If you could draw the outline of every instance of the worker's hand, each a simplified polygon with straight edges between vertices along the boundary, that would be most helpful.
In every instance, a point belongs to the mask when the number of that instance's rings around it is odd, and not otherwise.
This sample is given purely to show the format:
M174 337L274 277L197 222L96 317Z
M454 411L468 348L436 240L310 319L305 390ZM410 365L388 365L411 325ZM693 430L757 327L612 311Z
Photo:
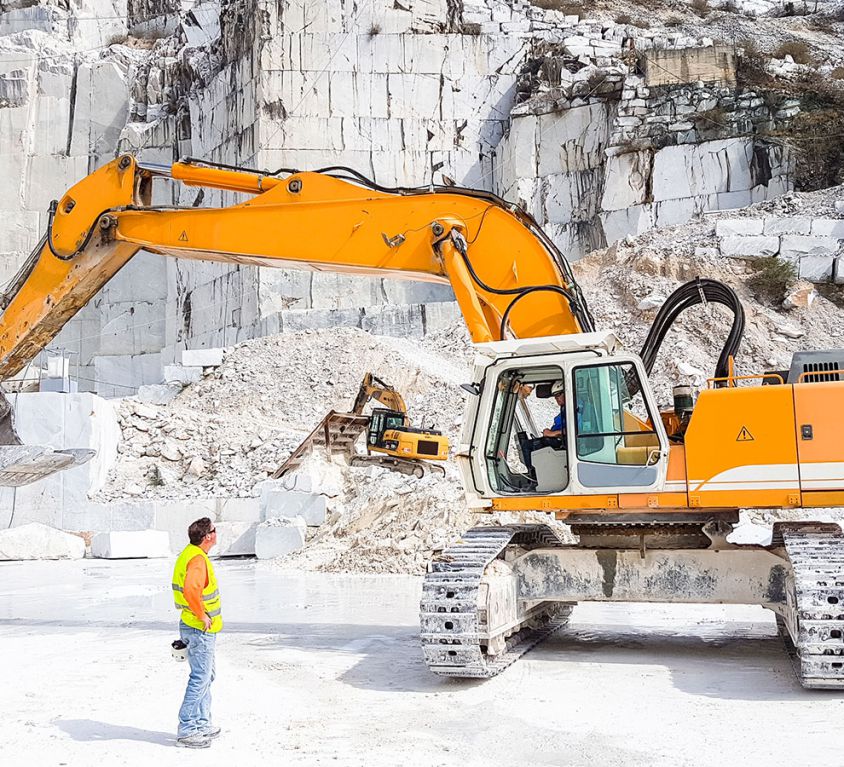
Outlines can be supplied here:
M544 429L543 432L543 436L546 437L556 437L560 436L560 432L557 432L550 429Z
M206 613L204 613L202 619L204 626L204 631L206 632L210 631L212 623L211 617Z

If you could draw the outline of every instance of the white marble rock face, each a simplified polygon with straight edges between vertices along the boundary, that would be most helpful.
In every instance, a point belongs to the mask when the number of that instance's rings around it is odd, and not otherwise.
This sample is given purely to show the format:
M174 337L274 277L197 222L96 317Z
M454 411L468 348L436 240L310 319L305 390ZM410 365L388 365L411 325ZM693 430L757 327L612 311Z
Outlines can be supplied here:
M0 186L0 279L11 276L44 231L46 207L76 181L120 152L133 151L146 161L165 163L186 155L261 168L349 165L387 185L428 184L446 174L460 184L494 191L529 210L569 258L652 227L681 223L700 212L740 207L788 190L793 162L786 150L771 146L765 159L771 176L758 183L759 147L744 137L701 138L690 114L715 108L731 88L723 83L681 83L659 95L622 61L622 41L635 33L637 50L690 48L690 61L707 59L712 42L667 32L624 29L518 1L488 0L348 3L341 0L247 0L78 0L69 9L46 0L0 11L0 159L7 181ZM55 342L79 355L80 387L113 397L163 382L163 366L177 362L183 349L224 347L260 334L349 322L384 334L417 337L432 328L429 318L451 312L452 292L442 285L172 260L141 253L64 329ZM521 69L538 42L553 44L584 66L574 73L562 66L556 93L538 91L522 104L517 99ZM154 203L213 206L241 202L242 195L161 186ZM759 110L759 100L750 93L736 109ZM778 114L790 115L800 104L788 102ZM837 237L838 232L787 232Z

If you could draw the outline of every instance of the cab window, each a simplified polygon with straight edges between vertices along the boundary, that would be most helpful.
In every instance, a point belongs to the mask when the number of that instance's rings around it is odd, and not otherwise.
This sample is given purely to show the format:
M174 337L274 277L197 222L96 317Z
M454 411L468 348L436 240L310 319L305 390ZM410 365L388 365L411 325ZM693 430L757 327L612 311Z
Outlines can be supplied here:
M573 372L573 386L577 417L575 441L575 449L578 460L595 463L621 465L650 465L659 453L659 440L653 425L653 419L643 395L640 378L634 365L630 363L577 367Z

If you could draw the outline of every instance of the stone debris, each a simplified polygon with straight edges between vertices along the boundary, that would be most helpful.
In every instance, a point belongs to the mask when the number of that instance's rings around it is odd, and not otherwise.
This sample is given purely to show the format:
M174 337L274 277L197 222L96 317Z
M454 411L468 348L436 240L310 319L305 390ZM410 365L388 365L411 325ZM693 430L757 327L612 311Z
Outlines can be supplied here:
M118 411L123 434L118 460L97 500L121 499L130 485L142 486L145 498L240 497L259 495L262 489L255 486L269 476L330 409L343 410L350 408L364 372L369 369L398 388L407 400L412 424L441 429L455 442L461 419L463 399L458 385L470 379L471 350L462 326L433 335L422 343L373 336L353 327L279 335L245 342L234 348L220 367L196 383L189 385L167 405L155 406L131 398L123 400ZM315 483L309 476L307 493Z
M310 535L306 547L279 564L286 568L349 572L392 573L422 573L433 551L444 547L464 531L474 525L477 517L466 509L461 483L451 471L445 478L429 476L419 480L375 467L348 470L343 494L333 501L327 523ZM488 523L496 524L491 516Z
M82 559L85 554L85 541L81 536L68 533L40 523L31 523L0 531L0 560L5 561L11 560L70 559Z
M784 307L788 309L807 309L811 307L818 295L817 291L812 284L804 281L799 281L788 293L783 302Z

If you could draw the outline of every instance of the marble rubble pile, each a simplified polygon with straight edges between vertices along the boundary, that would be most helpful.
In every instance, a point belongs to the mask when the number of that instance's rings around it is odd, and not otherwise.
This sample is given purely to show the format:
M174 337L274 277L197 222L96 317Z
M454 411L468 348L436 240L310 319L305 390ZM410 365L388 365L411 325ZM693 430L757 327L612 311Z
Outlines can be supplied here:
M313 535L304 548L279 563L284 568L319 570L337 572L403 573L423 573L434 550L444 548L463 532L476 524L479 517L466 510L461 483L451 471L444 478L432 474L418 480L374 467L364 469L350 469L346 471L343 492L332 504L332 515L328 522ZM488 523L495 524L497 520L489 519Z
M682 223L699 211L735 207L777 195L793 184L794 161L786 146L763 136L787 130L800 108L789 95L736 87L734 43L754 38L770 61L780 41L807 40L829 82L843 55L834 28L807 31L798 19L776 18L778 4L766 0L712 1L705 14L678 3L648 9L611 2L576 13L551 0L421 0L409 4L250 0L82 0L72 3L28 0L4 5L0 13L0 152L11 181L0 190L0 273L10 276L43 231L48 200L119 151L133 151L152 163L188 156L266 168L348 165L387 184L426 184L445 173L459 183L496 191L525 205L571 258L652 227ZM161 373L185 347L226 347L253 337L292 330L349 325L384 334L420 337L455 320L447 286L177 261L141 254L124 269L63 332L56 343L78 354L80 388L123 397L143 385L166 384ZM217 205L236 201L229 193L164 188L158 203ZM814 9L820 15L838 7L830 0Z
M123 434L118 460L97 500L119 499L128 496L150 499L243 496L258 494L255 485L274 471L329 410L349 409L364 373L372 371L404 393L412 423L438 427L454 439L462 411L462 398L453 394L468 377L468 348L464 345L462 358L450 358L438 350L438 338L451 339L452 331L432 335L422 343L373 336L353 327L277 335L242 343L229 352L221 366L187 388L167 405L155 406L130 398L123 401L118 412Z
M11 560L56 559L82 559L85 553L85 542L82 537L39 523L31 523L0 531L0 561Z
M106 485L94 499L100 504L119 503L129 495L142 505L191 503L195 514L209 513L221 533L219 555L255 554L260 558L282 556L309 544L302 555L310 566L382 572L419 571L427 552L458 534L470 516L463 510L462 489L454 465L448 465L446 477L428 477L420 481L377 468L353 468L317 453L292 477L277 481L266 479L328 410L349 408L364 372L370 370L399 388L407 402L412 422L439 428L455 442L461 421L463 398L459 384L468 380L472 350L462 324L431 336L421 343L374 336L353 328L287 334L248 341L229 351L220 367L207 369L202 380L190 384L167 405L153 406L133 398L123 400L118 412L123 434L119 456ZM212 499L231 498L221 509Z

